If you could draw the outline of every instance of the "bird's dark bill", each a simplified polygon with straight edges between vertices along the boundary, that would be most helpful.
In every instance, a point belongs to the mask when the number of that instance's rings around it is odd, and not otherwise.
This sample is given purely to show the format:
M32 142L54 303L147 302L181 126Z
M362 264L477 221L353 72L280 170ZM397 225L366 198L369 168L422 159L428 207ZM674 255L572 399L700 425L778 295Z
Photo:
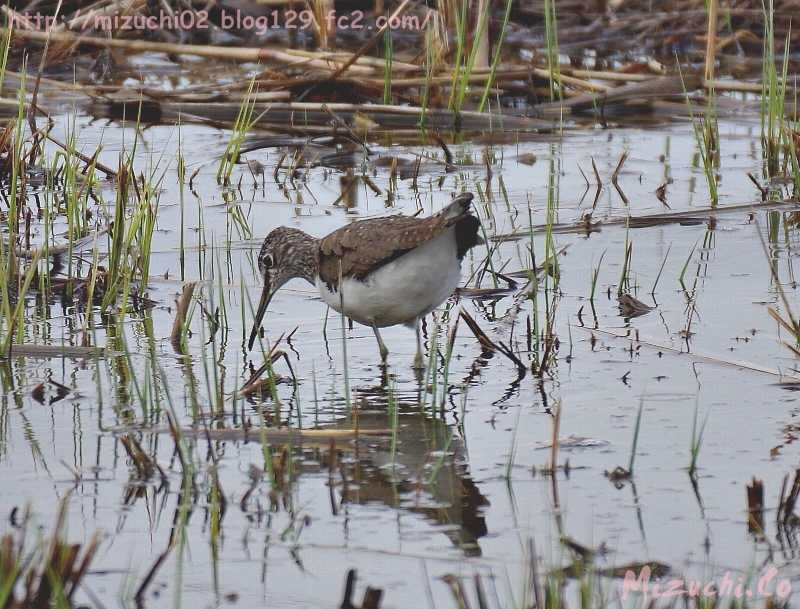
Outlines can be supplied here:
M256 313L248 344L248 350L252 349L255 340L260 328L263 317L267 309L272 296L271 291L270 283L265 283L261 295L258 307Z

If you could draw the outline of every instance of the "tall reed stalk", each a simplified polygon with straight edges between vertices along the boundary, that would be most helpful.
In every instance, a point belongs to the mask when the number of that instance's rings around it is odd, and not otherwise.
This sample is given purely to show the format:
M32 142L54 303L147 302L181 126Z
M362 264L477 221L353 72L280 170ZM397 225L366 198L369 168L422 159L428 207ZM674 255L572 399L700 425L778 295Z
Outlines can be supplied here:
M785 129L785 102L788 71L791 30L789 31L784 48L782 72L779 74L775 53L774 0L767 0L767 5L762 4L764 17L764 44L762 66L761 127L762 152L765 177L769 179L779 174L781 167L781 146Z
M482 112L485 108L491 88L494 82L502 54L503 44L510 17L513 0L507 0L502 26L498 39L495 46L495 51L490 70L479 106L478 111Z
M470 0L461 0L460 10L455 11L456 23L456 37L457 43L456 56L453 68L453 79L451 89L451 94L448 107L458 113L463 107L469 86L469 80L475 66L480 46L480 42L488 27L491 3L487 1L480 4L482 9L476 17L477 21L473 32L471 46L468 46L470 14L469 8Z
M383 35L384 45L384 80L383 103L387 105L392 105L392 77L393 55L392 29L387 27Z
M550 73L549 83L551 100L554 101L561 98L560 76L559 53L557 29L557 17L556 13L555 0L544 0L546 50L547 66Z

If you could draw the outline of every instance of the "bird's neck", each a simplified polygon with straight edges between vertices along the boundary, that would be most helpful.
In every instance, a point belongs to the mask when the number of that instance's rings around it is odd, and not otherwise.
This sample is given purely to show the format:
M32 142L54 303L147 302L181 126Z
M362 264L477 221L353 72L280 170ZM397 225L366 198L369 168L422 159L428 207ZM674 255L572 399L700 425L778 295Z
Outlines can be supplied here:
M292 245L293 275L307 281L313 285L318 274L318 254L319 240L299 230L297 237Z

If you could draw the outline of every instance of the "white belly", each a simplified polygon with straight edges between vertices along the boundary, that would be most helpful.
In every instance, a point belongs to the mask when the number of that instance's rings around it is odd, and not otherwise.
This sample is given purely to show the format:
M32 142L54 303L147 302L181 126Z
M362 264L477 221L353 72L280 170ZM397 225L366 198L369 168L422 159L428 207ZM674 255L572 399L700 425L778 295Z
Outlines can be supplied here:
M387 264L372 273L363 281L345 278L342 282L342 294L337 290L332 291L317 277L316 286L324 302L337 311L364 325L389 326L403 323L410 324L417 318L428 314L448 298L458 285L460 278L460 262L457 257L454 229L450 229L446 233Z

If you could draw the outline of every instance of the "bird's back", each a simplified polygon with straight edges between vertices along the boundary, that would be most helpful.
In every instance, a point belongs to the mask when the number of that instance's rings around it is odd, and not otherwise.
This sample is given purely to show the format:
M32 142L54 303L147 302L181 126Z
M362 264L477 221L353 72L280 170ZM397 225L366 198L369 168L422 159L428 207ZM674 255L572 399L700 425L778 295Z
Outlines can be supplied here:
M318 264L320 279L330 288L338 284L339 276L363 280L372 272L441 235L451 227L455 227L456 246L458 259L462 259L468 250L482 241L479 235L480 221L469 212L473 196L470 192L460 195L442 211L432 216L421 218L400 215L356 221L335 231L319 241Z

